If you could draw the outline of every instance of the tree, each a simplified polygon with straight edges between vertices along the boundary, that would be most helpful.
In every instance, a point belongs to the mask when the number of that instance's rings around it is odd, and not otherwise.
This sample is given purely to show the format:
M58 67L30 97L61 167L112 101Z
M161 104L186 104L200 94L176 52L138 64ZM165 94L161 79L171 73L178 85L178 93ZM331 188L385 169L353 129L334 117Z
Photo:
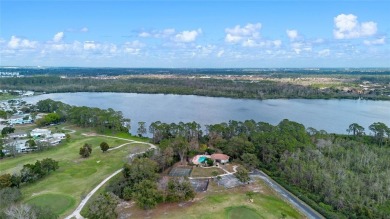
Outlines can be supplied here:
M5 119L7 119L8 115L8 113L6 111L0 110L0 118Z
M257 158L255 154L248 153L244 153L241 157L243 164L246 168L252 171L253 170L257 168L260 164L260 162L258 158Z
M308 134L312 136L317 134L318 132L315 128L311 127L308 127L306 130Z
M195 192L191 184L188 179L186 179L183 177L174 177L176 178L172 178L168 181L167 192L167 198L165 198L169 201L176 202L186 201L194 198L196 193Z
M56 171L59 168L58 161L56 161L50 158L46 158L41 161L41 167L42 171L46 174L48 174L52 171Z
M91 145L90 145L87 143L85 143L83 147L80 148L79 153L83 158L86 158L90 156L92 151L92 149Z
M16 146L16 141L12 141L14 142L11 142L5 145L4 148L6 150L7 154L8 154L14 157L19 153L16 147L17 145Z
M104 142L101 142L100 147L103 152L103 153L107 151L109 148L109 147L108 143Z
M19 188L21 182L21 178L20 175L14 174L11 176L11 181L12 185L10 186L15 187Z
M187 153L189 144L188 143L185 139L184 137L176 137L173 141L173 142L172 146L174 150L179 155L181 163L183 163L186 153Z
M234 174L235 176L240 182L245 183L250 181L250 179L248 170L243 167L238 167L237 170L238 171Z
M8 206L20 200L22 195L19 189L14 187L8 187L6 188L0 189L0 209L4 207Z
M39 126L43 126L53 124L55 124L61 121L61 116L57 113L50 113L46 115L43 118L36 120L36 124Z
M141 137L147 133L146 127L145 126L145 122L141 122L143 121L139 122L138 121L138 126L139 126L137 130L137 134Z
M158 168L157 163L154 161L148 158L135 158L132 162L131 164L125 164L124 166L123 173L125 178L126 178L130 185L133 185L138 183L145 179L151 180L152 181L156 181L158 177L157 173L156 172Z
M69 142L71 138L71 135L68 133L66 133L65 136L67 142Z
M390 137L390 130L386 125L386 124L379 122L375 122L369 126L369 128L373 133L374 131L374 136L377 140L379 143L379 145L382 145L385 135L389 135L387 136Z
M173 162L174 151L173 151L172 147L168 146L164 148L161 148L160 146L160 150L157 151L152 157L153 160L158 163L159 169L163 171L166 169L164 168L171 166ZM163 142L162 140L161 142Z
M4 146L4 142L3 144L4 140L2 139L0 139L0 159L2 159L5 155L5 153L3 152Z
M14 219L21 219L26 218L33 219L37 219L37 216L33 209L30 205L24 204L20 204L18 205L12 205L7 208L4 212L6 214L7 218Z
M157 184L155 181L147 180L142 180L142 181L134 185L133 199L135 200L139 207L140 207L146 210L147 209L151 209L155 207L162 198L162 196L160 192L157 188Z
M0 175L0 189L6 188L7 187L11 187L12 183L11 179L11 175L7 173L7 174Z
M1 132L2 136L4 137L9 134L12 133L14 133L15 129L16 128L10 127L4 127Z
M348 129L346 130L349 134L350 133L352 132L353 136L360 136L364 134L364 127L363 127L356 123L351 123L353 124L349 125Z
M119 202L119 198L112 193L103 193L105 194L101 194L94 200L93 200L89 206L89 209L88 218L95 219L113 219L117 218L117 214L115 211L115 209Z
M33 139L30 139L25 143L28 144L29 148L35 148L37 144L36 143Z
M247 193L246 191L246 196L251 200L253 200L253 196L256 194L252 191L248 191Z
M214 164L214 160L210 159L211 158L206 158L206 160L205 161L208 166L213 166Z

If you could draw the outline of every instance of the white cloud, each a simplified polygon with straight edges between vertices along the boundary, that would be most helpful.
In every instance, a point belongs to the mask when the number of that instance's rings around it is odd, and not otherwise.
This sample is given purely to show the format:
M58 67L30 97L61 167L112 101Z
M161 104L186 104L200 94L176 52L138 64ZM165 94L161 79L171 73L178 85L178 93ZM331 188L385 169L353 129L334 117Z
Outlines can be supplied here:
M381 38L373 40L364 40L364 44L367 45L380 45L385 44L385 37L381 37Z
M88 32L90 30L86 27L84 27L80 29L80 32Z
M298 31L296 30L286 30L287 36L288 36L290 40L294 40L298 38Z
M330 54L330 49L324 49L319 51L318 52L318 56L323 57L329 56Z
M341 14L334 18L334 22L335 28L333 31L334 37L337 39L348 39L364 37L369 36L376 34L377 30L377 25L376 23L371 21L367 22L359 23L356 16L352 14Z
M62 41L62 40L64 37L64 32L58 32L58 33L54 35L53 40L53 41L57 43L58 42Z
M219 58L222 57L225 52L224 50L220 50L217 54L218 59Z
M22 39L15 36L11 36L11 38L9 42L8 43L8 47L11 49L31 49L36 48L37 42L35 41L31 41L27 39Z
M246 41L242 42L242 46L245 47L264 47L269 48L273 47L278 48L282 45L282 41L280 40L261 40L247 39Z
M229 43L236 43L242 41L252 40L260 37L260 32L259 32L262 26L261 23L251 24L253 23L249 23L243 27L239 26L241 25L236 25L235 27L231 28L226 28L225 31L226 35L225 37L225 41ZM247 44L251 44L251 42L247 42Z
M129 47L135 47L140 48L145 46L146 45L141 42L137 40L130 42L126 42L125 45Z
M157 37L167 37L174 34L175 33L175 29L171 28L166 28L168 29L165 29L159 33L158 32Z
M154 30L147 32L149 31L143 31L138 34L139 37L148 38L146 37L161 38L167 38L172 36L176 32L175 29L171 28L165 28L167 29L159 30Z
M302 53L300 52L311 52L312 50L312 45L311 47L310 43L302 42L293 42L295 43L291 43L292 50L298 55Z
M186 43L195 41L198 36L202 33L202 31L201 29L197 29L199 30L185 31L181 32L175 35L174 39L172 39L176 42L179 42Z
M282 41L280 40L275 40L272 42L276 48L278 48L282 45Z
M98 48L98 44L93 41L85 41L83 45L83 49L86 50L94 50Z
M146 37L144 38L149 37L152 35L150 33L146 32L143 32L139 33L140 38L141 37Z
M136 55L140 54L141 48L145 46L144 44L137 40L131 42L127 42L123 45L123 49L122 47L124 53L132 55Z
M235 43L241 41L242 37L240 36L235 36L231 34L227 34L225 38L225 41L231 43Z

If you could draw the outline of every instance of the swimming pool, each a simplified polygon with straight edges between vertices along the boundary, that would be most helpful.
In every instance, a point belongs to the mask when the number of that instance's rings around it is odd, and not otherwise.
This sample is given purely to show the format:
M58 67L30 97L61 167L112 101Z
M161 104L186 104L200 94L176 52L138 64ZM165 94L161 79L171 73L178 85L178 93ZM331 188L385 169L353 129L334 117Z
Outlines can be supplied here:
M200 156L198 159L199 164L200 163L202 163L208 158L204 156Z

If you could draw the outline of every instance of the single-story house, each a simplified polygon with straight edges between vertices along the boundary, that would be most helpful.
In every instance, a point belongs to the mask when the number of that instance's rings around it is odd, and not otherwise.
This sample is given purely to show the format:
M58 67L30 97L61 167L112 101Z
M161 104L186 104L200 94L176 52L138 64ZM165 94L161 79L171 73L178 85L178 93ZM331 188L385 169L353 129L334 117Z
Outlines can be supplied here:
M231 158L227 155L225 154L221 154L215 153L217 154L213 154L211 155L211 159L212 159L216 162L218 162L222 164L228 163L229 162L229 158Z
M63 133L54 133L51 135L53 138L60 139L65 139L66 135Z
M51 131L47 129L43 129L35 128L37 129L33 129L30 134L33 137L41 137L45 136L47 137L51 135Z
M198 165L202 163L204 163L207 158L211 158L214 162L218 162L222 164L228 163L229 161L229 156L225 154L221 154L215 153L217 154L207 155L197 155L192 159L192 163L196 165Z
M19 132L15 132L8 135L9 137L9 138L13 139L20 138L27 138L28 136L26 132L20 131Z
M61 141L61 139L57 138L50 138L46 139L49 144L53 146L58 145Z
M23 115L12 116L8 121L8 122L10 125L23 124L31 124L32 122L31 116L27 114ZM28 119L24 119L24 118L28 116Z

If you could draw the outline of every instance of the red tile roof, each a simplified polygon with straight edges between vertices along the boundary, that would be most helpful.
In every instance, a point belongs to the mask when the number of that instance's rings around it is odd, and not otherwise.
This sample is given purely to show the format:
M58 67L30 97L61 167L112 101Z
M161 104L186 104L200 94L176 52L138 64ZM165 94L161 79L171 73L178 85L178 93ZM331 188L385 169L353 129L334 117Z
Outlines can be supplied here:
M228 160L229 158L229 156L224 154L212 154L211 157L213 160Z

